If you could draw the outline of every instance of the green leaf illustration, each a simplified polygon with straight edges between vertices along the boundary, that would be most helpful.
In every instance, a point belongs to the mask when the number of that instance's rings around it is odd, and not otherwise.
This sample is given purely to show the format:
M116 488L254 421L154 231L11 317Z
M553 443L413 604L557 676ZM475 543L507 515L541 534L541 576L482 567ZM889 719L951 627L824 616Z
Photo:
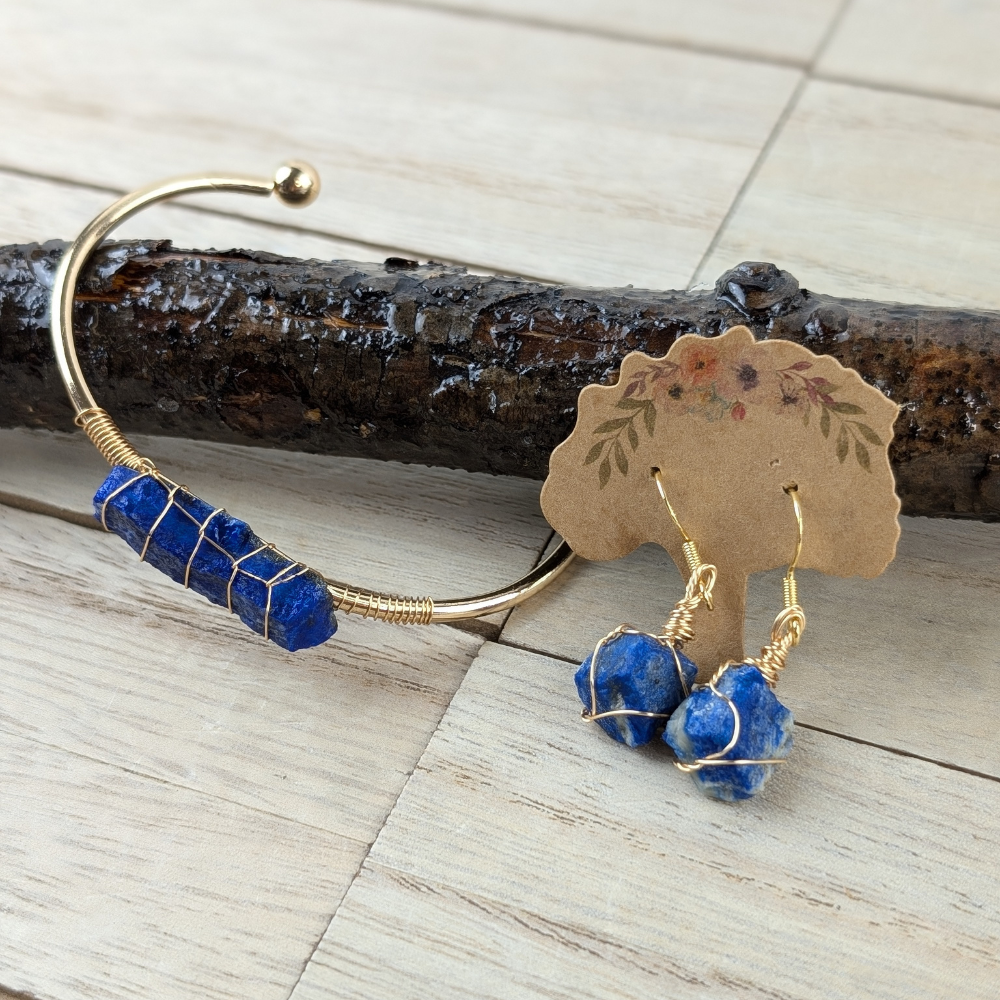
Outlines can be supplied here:
M870 456L868 450L860 440L855 440L855 452L858 463L867 471L871 472Z
M644 410L643 416L646 429L650 437L654 436L656 421L656 412L655 405L649 400L648 404Z
M810 416L811 410L807 409L804 414L803 421L803 426L808 428L810 421Z
M627 434L628 440L633 452L637 450L639 446L639 438L633 424L629 423L627 430Z
M879 436L867 425L859 422L855 422L855 426L865 439L870 443L877 446L881 446L882 442Z
M849 450L849 436L845 425L842 424L839 433L836 446L836 453L838 459L842 464L845 460Z
M623 398L615 405L619 408L635 410L645 407L647 401L631 399L632 398Z
M584 465L589 465L596 461L600 456L604 448L606 440L601 440L593 445L589 451L584 462Z
M831 404L827 404L832 411L841 414L848 414L852 415L863 414L866 412L863 408L854 404L846 402L835 402Z
M595 434L607 433L618 429L630 422L630 418L624 417L607 420L598 425L591 433Z
M627 458L619 440L615 440L614 447L614 455L617 466L622 475L627 475L629 467Z
M605 458L599 467L599 483L601 489L605 488L610 479L611 472L610 461L606 456Z
M825 439L829 437L831 420L829 410L824 406L821 416L820 423L821 431Z

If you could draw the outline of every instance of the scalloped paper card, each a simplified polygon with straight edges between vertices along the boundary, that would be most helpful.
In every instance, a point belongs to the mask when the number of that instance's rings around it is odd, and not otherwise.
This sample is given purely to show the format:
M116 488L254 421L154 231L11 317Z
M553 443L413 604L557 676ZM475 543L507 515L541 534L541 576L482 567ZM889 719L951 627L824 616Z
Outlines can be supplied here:
M788 564L797 539L792 507L782 487L797 483L803 508L804 540L799 566L838 576L877 577L893 559L899 534L899 502L887 453L899 407L854 372L795 343L781 340L756 341L748 328L739 326L716 338L684 335L659 360L635 351L624 359L616 386L589 385L580 393L577 422L571 436L554 450L541 496L544 515L580 556L594 560L616 560L647 541L663 545L686 576L681 540L657 492L650 470L660 467L673 507L705 560L719 567L715 612L698 611L696 639L688 647L705 672L728 659L742 659L745 594L748 575ZM680 592L664 598L664 618Z

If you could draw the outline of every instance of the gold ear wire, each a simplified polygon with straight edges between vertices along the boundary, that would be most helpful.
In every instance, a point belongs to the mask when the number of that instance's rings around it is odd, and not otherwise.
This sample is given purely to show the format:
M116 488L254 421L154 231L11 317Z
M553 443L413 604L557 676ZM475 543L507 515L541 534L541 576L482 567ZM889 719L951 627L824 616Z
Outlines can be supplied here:
M748 658L747 662L754 664L760 669L770 687L775 687L780 672L784 669L789 651L799 643L806 626L806 617L798 601L797 582L794 575L800 557L803 540L803 516L798 484L790 484L782 488L792 501L797 528L797 540L793 556L783 579L783 608L776 618L772 627L770 642L762 649L760 658Z
M791 498L797 527L797 540L794 553L783 580L783 593L784 607L788 609L798 605L798 599L797 582L794 574L800 557L803 540L803 520L801 504L798 493L798 485L793 483L783 488L785 493Z
M663 483L661 470L653 466L651 473L660 496L672 520L682 537L682 548L689 571L689 590L696 581L700 596L709 611L714 610L712 594L717 572L715 567L703 562L695 542L687 533L681 524L668 497Z

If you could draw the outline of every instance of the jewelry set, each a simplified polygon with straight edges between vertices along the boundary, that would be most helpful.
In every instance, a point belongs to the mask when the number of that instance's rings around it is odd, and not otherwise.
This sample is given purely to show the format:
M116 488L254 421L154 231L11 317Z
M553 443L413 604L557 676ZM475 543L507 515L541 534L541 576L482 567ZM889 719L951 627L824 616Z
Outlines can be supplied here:
M514 607L546 587L575 557L565 541L532 572L506 589L475 597L445 602L371 592L328 579L259 538L246 523L202 499L160 472L153 461L137 452L90 391L79 364L73 336L74 290L86 260L118 224L148 205L188 192L233 191L262 196L274 194L291 207L309 204L319 192L318 176L305 164L287 164L271 179L224 176L182 178L155 184L120 199L86 227L63 256L52 290L51 329L58 366L81 427L113 468L94 498L96 517L105 529L119 535L145 560L177 582L237 615L250 629L289 651L316 646L335 634L337 611L399 624L426 624L478 617ZM638 748L661 736L676 754L676 766L691 775L701 792L724 801L754 796L791 748L792 716L773 693L791 648L800 642L806 621L798 600L795 572L802 546L803 492L796 484L785 484L798 532L784 581L783 605L760 656L722 663L706 684L695 684L697 668L682 649L692 639L699 605L711 612L718 573L716 566L703 562L696 544L684 531L668 497L667 476L655 467L646 482L657 491L681 537L689 575L685 591L659 632L651 635L623 624L601 638L575 675L576 685L584 707L582 715L618 742Z

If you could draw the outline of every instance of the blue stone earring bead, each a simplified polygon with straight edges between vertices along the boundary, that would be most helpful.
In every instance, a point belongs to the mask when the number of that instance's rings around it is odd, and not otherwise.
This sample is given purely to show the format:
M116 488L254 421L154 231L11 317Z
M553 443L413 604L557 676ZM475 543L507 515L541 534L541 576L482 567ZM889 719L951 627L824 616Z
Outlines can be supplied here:
M726 664L707 685L696 688L672 715L662 738L677 754L679 768L689 772L700 790L709 797L726 801L745 800L759 792L774 770L775 765L783 762L792 747L793 715L774 694L760 669L752 663Z
M691 571L684 595L676 604L659 635L645 633L623 624L598 641L593 652L578 669L575 676L576 689L584 706L583 719L596 722L612 738L631 747L639 747L653 740L675 709L689 693L697 672L695 664L681 652L682 645L693 637L693 613L703 601L710 609L717 570L713 565L702 563L693 542L688 539L685 550Z
M577 691L584 706L583 717L598 724L612 738L633 748L651 742L674 710L687 695L697 672L696 666L666 637L647 634L623 624L598 642L593 653L582 663L575 676Z
M104 528L121 536L141 557L171 578L234 613L254 632L290 651L316 646L330 638L337 629L333 599L323 578L315 571L295 561L260 539L244 522L203 501L152 468L141 472L116 464L94 497L95 515Z
M698 788L709 797L726 801L746 800L758 793L774 771L774 766L783 762L792 748L793 715L772 693L792 648L798 645L806 627L806 617L799 603L795 571L802 550L803 530L802 508L796 483L782 488L792 501L798 535L794 553L783 580L783 607L773 622L769 643L762 648L760 657L723 664L707 685L696 688L669 719L663 738L678 756L677 767L690 773Z

